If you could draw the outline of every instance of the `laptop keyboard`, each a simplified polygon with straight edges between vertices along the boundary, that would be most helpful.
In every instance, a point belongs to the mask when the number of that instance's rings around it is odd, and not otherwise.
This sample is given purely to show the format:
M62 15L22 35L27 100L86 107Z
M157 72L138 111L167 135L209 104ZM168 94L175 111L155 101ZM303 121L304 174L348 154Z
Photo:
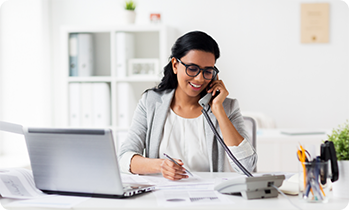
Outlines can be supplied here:
M155 186L151 185L147 185L131 184L123 184L124 194L125 197L129 197L134 195L143 193L151 191L155 189Z

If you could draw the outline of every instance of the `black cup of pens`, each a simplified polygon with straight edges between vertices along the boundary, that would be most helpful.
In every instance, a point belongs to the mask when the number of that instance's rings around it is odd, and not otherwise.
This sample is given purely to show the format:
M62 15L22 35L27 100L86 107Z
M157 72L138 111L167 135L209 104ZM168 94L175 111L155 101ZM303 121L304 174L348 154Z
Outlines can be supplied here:
M299 192L300 190L299 196L303 199L309 202L321 202L319 203L327 202L329 197L329 188L331 183L329 165L328 161L324 161L319 159L320 158L316 158L311 161L300 161L299 186Z

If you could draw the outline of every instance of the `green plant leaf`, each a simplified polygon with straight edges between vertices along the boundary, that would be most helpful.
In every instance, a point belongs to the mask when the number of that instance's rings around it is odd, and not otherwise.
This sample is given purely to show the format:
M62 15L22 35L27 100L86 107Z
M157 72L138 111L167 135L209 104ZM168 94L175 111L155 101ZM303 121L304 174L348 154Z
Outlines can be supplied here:
M135 2L131 0L130 1L126 1L125 4L125 9L128 10L133 10L131 11L135 10L136 6Z
M339 125L338 128L334 129L330 135L328 135L328 140L333 142L336 151L337 159L340 160L349 160L349 121L347 120L343 125Z

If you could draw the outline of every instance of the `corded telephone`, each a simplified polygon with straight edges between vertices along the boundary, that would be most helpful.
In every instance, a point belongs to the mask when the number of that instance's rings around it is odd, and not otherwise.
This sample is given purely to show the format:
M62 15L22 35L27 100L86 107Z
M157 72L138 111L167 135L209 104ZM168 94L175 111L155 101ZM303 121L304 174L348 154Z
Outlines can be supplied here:
M221 182L214 187L214 189L224 194L237 195L241 194L243 198L248 199L269 198L278 196L278 190L274 187L280 187L285 177L284 175L274 175L266 174L261 176L255 177L240 177Z
M233 194L240 193L246 199L270 198L278 196L277 187L280 187L285 177L284 175L274 175L266 174L262 176L258 177L253 177L253 175L238 161L224 142L215 128L207 112L206 107L209 103L212 97L212 93L208 93L199 100L199 104L203 107L202 112L208 123L211 129L215 135L217 140L225 150L227 154L233 161L241 170L247 177L240 177L242 178L228 180L216 185L214 189L224 194ZM217 78L217 74L214 79L215 81ZM217 96L219 93L216 93Z

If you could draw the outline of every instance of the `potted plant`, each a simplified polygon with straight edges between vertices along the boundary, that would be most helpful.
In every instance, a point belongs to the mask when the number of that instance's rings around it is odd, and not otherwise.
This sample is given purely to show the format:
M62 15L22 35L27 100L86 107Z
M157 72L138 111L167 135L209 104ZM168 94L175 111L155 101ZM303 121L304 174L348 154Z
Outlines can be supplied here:
M343 125L339 125L338 129L333 129L332 133L328 136L328 140L333 142L336 152L338 163L339 177L337 181L333 183L333 195L336 197L340 197L349 198L349 190L348 192L349 186L349 121L347 120Z
M136 5L135 2L132 0L127 0L129 1L125 1L124 10L124 16L122 21L127 24L133 24L135 21L136 12L135 14Z

